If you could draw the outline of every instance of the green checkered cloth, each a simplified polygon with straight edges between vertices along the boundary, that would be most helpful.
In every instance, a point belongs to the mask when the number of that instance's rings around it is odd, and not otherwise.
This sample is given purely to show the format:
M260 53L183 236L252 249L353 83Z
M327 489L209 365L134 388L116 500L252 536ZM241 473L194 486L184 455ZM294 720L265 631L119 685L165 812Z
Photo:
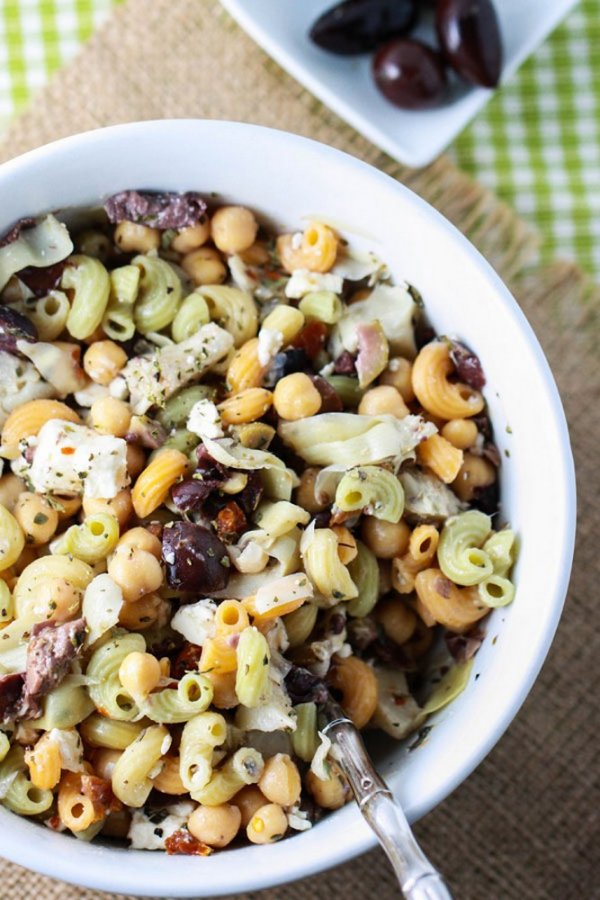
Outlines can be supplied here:
M493 99L455 142L449 151L458 165L510 203L522 217L537 226L543 237L542 253L545 260L557 254L575 259L590 273L600 278L600 0L582 0L563 24ZM0 129L21 108L56 69L70 60L80 46L120 0L0 0Z

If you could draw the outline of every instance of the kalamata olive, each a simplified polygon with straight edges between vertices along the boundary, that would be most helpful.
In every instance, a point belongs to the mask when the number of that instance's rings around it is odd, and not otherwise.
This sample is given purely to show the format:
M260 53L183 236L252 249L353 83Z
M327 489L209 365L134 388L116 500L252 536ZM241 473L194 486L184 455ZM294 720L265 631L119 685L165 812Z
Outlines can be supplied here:
M348 351L344 350L334 362L334 374L351 375L356 375L355 357Z
M316 20L310 31L310 39L321 48L339 55L355 55L373 50L381 43L393 37L407 34L416 23L419 5L413 0L344 0L326 11Z
M301 348L290 347L287 350L277 353L270 367L264 382L267 387L273 387L280 379L289 374L297 372L302 372L310 369L310 361L305 350Z
M207 204L198 192L189 192L181 194L172 192L154 192L126 190L112 196L106 200L104 207L110 222L117 223L126 220L161 229L180 229L194 225L203 220L207 210Z
M175 485L172 490L172 500L176 507L183 512L199 511L213 490L218 489L222 483L221 479L218 480L207 478L198 479L190 478L182 481Z
M285 678L285 683L288 694L293 703L300 703L312 701L318 703L323 703L327 701L329 694L328 690L323 680L313 674L306 669L300 666L292 666Z
M453 340L451 342L450 357L456 368L457 374L461 380L476 390L481 390L485 385L486 381L482 366L478 356L462 343Z
M213 532L208 529L190 522L178 521L166 526L163 531L162 542L162 553L166 566L168 584L172 587L204 595L225 588L229 579L230 561L225 546Z
M17 346L17 341L22 340L32 342L37 339L37 331L33 323L26 317L7 306L0 305L0 350L14 354L18 354Z
M58 286L61 280L67 261L63 260L51 266L39 267L30 266L18 272L17 278L26 285L35 297L43 297Z
M497 15L492 0L438 0L436 8L436 25L441 48L451 67L468 82L484 87L491 88L498 86L502 67L502 42Z
M420 41L400 38L390 41L381 47L376 54L373 61L373 76L378 87L385 97L396 106L405 109L422 109L434 107L440 103L444 96L447 82L443 60L440 54Z
M318 375L312 375L311 380L321 396L322 402L320 413L337 412L343 411L343 402L335 389L322 377Z

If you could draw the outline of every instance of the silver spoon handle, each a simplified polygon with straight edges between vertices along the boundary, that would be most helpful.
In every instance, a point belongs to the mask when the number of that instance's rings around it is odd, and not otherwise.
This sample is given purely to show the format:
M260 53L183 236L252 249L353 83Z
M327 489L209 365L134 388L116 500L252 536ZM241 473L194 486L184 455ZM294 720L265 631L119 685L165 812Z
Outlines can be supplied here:
M441 876L429 861L419 846L402 809L383 780L374 769L359 733L353 724L345 716L328 723L323 730L339 749L339 763L347 778L363 816L377 836L395 872L406 900L453 900Z

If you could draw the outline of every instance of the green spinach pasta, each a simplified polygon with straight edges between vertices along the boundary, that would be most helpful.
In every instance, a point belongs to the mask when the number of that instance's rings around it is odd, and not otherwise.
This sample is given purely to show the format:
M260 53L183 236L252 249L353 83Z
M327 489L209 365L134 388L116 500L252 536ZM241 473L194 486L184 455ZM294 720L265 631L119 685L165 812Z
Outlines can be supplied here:
M174 194L130 190L109 198L84 232L67 228L57 213L18 223L0 243L0 364L8 379L0 387L0 802L11 811L84 840L124 840L134 849L206 856L236 842L270 843L311 827L350 797L342 772L320 731L326 686L358 727L379 729L395 740L406 740L466 688L491 609L512 603L516 534L499 518L499 459L483 395L485 380L478 356L453 337L434 336L416 288L393 280L384 261L362 252L326 223L313 219L303 231L275 234L246 207L215 204L196 193Z

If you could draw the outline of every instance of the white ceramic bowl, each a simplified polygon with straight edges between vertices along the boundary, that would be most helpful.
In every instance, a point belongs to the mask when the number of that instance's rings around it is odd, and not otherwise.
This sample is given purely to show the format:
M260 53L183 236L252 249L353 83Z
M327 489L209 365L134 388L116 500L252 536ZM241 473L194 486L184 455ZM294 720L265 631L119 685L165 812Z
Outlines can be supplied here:
M250 206L279 225L295 228L310 214L326 214L358 242L373 248L390 264L396 279L406 279L420 289L437 332L458 334L481 356L488 383L485 391L502 459L502 510L520 536L521 548L516 571L517 595L512 607L494 612L488 624L488 637L476 658L475 678L457 701L437 715L430 737L412 753L403 745L380 747L377 763L413 821L428 812L468 776L499 739L527 695L544 660L558 622L567 586L574 540L575 486L567 428L555 383L538 342L515 301L487 263L454 227L414 194L390 178L347 155L300 137L248 125L210 121L162 121L120 126L88 133L48 145L0 167L0 234L18 218L62 207L92 205L112 193L127 188L215 191L223 198ZM218 853L209 858L172 857L78 842L0 809L3 856L20 864L60 879L103 890L147 896L200 897L263 888L318 872L368 849L375 841L353 805L349 805L305 832L269 847L252 846Z

